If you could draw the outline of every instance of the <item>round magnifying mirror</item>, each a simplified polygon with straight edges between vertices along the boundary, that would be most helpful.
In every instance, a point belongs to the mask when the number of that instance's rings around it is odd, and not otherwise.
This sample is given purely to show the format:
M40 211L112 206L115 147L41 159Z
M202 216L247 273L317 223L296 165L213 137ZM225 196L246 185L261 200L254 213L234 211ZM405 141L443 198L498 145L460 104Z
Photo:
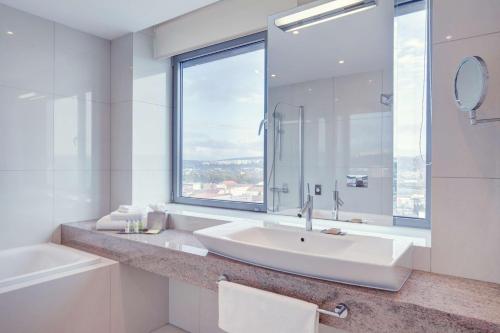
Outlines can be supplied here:
M480 107L484 100L487 90L488 73L486 65L483 59L477 56L472 56L464 59L458 67L455 78L455 99L457 104L461 111L468 112L474 111Z

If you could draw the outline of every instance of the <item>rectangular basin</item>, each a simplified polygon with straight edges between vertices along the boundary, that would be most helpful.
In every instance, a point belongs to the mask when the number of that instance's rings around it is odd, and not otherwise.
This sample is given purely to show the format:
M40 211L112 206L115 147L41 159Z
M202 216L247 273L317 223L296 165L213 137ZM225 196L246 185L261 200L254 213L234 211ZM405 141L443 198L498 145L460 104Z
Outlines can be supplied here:
M279 228L265 227L257 224L242 222L235 222L199 230L194 233L210 252L248 263L282 271L337 282L393 291L399 290L410 275L412 268L412 243L408 241L347 234L342 236L329 235L317 232L307 232L292 228Z

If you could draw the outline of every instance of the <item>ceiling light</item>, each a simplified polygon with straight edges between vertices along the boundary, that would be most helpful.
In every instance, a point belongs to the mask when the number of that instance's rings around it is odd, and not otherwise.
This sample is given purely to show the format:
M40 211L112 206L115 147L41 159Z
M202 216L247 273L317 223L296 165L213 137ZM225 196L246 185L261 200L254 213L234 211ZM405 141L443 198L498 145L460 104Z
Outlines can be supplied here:
M10 36L14 35L14 32L10 31L9 31L6 32L7 35L12 35Z
M275 74L271 74L271 78L272 77L274 78L278 76Z
M338 63L340 64L344 64L345 61L343 60L339 60Z
M292 32L294 35L298 35L300 32L297 30L295 30Z
M279 18L275 20L275 25L286 32L293 31L331 20L335 19L362 11L373 8L377 5L376 0L335 0L315 6L287 16Z
M450 40L454 37L452 35L448 35L444 38L446 38L446 40Z

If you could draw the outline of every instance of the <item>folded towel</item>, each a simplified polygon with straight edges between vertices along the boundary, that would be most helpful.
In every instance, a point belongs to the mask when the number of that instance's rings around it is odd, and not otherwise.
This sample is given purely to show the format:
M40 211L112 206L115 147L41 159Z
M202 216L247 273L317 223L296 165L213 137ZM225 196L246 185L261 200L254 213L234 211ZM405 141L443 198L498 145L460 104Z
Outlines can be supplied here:
M96 222L96 229L99 230L124 230L126 225L126 221L122 220L123 221L115 220L111 220L110 216L106 215L100 219Z
M117 220L121 221L125 220L141 220L143 217L143 213L141 212L127 213L123 213L116 211L115 211L110 214L111 221L112 220Z
M117 208L117 212L124 213L135 213L142 212L142 209L139 207L134 206L130 205L120 205L118 209Z
M317 305L289 297L225 281L221 281L218 286L219 292L219 327L223 330L229 333L318 333L318 318Z

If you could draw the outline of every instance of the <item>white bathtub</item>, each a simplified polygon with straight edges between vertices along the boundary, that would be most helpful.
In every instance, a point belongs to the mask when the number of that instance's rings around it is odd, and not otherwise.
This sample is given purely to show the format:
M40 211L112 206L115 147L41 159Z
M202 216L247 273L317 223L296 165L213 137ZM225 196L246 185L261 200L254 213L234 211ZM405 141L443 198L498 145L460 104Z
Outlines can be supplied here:
M102 258L93 255L67 247L50 243L36 245L16 248L0 251L0 290L7 287L40 279L54 274L61 273L75 269L97 264Z

